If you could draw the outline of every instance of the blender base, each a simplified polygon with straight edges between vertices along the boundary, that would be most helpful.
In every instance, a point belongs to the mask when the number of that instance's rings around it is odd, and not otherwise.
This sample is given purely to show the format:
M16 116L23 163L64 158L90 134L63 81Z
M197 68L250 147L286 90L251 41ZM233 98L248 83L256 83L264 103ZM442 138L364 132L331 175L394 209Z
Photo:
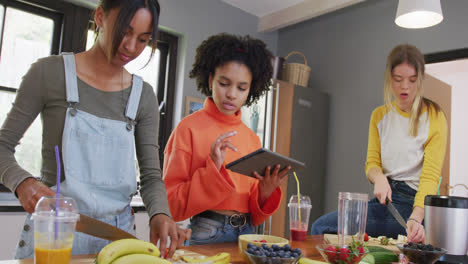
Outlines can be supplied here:
M447 255L442 256L439 260L434 263L438 264L468 264L468 255L451 255L445 254Z

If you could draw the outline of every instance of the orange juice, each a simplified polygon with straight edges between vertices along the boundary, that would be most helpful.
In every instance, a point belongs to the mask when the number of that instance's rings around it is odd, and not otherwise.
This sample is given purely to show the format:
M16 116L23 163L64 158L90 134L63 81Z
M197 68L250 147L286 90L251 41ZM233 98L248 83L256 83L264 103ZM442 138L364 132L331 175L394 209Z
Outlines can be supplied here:
M36 246L35 251L35 264L68 264L70 261L71 252L71 248L55 249L51 249L37 248Z

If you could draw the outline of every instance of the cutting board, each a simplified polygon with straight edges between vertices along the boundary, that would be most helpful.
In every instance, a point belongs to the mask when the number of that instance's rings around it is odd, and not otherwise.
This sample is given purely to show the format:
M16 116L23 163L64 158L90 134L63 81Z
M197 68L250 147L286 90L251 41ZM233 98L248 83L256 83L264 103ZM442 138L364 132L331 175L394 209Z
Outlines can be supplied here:
M392 251L398 253L400 252L398 248L394 245L381 245L379 242L375 241L368 241L364 243L366 244L364 245L371 246L378 246ZM332 244L338 244L338 236L334 234L325 234L324 237L324 241L327 241L327 243Z
M180 258L183 256L191 257L196 258L203 258L207 257L207 256L191 251L184 249L177 249L174 254L173 258L170 261L174 263L181 263Z
M70 259L70 264L95 264L94 260L95 260L94 256L90 255L84 255L80 256L72 256L71 261ZM195 257L199 258L198 257L202 258L206 256L187 250L183 249L180 249L176 250L175 255L182 256L180 255ZM24 259L22 260L0 260L0 264L33 264L33 259ZM176 261L170 261L174 263L179 263Z

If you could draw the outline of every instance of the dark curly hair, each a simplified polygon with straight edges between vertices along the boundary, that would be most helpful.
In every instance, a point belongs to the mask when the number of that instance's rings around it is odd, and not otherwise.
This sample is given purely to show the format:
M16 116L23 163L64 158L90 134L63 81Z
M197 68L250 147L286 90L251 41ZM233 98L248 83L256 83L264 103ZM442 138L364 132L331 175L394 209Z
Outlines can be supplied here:
M188 77L196 79L197 89L203 94L210 97L212 94L209 88L209 78L210 74L214 75L217 67L221 66L234 61L246 65L252 75L252 80L250 90L245 105L248 106L257 101L264 92L268 91L273 72L271 61L273 57L272 53L266 48L266 44L262 41L248 36L238 36L225 33L221 33L210 37L202 42L196 51L195 61Z

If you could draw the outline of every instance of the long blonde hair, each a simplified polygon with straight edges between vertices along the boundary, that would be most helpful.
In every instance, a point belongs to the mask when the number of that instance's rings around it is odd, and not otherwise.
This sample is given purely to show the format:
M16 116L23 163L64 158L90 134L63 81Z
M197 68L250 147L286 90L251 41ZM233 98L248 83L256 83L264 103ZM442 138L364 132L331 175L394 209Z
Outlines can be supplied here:
M416 83L417 87L417 92L411 108L410 117L410 123L409 134L415 137L418 133L419 118L422 114L424 105L428 108L428 113L433 110L437 113L441 111L440 106L435 102L423 97L423 89L422 84L425 72L425 64L424 57L420 51L414 46L407 44L404 44L394 47L388 56L385 73L384 94L384 100L387 111L391 111L393 108L392 103L393 99L392 84L392 72L395 67L401 64L406 63L414 67L417 74L417 79Z

